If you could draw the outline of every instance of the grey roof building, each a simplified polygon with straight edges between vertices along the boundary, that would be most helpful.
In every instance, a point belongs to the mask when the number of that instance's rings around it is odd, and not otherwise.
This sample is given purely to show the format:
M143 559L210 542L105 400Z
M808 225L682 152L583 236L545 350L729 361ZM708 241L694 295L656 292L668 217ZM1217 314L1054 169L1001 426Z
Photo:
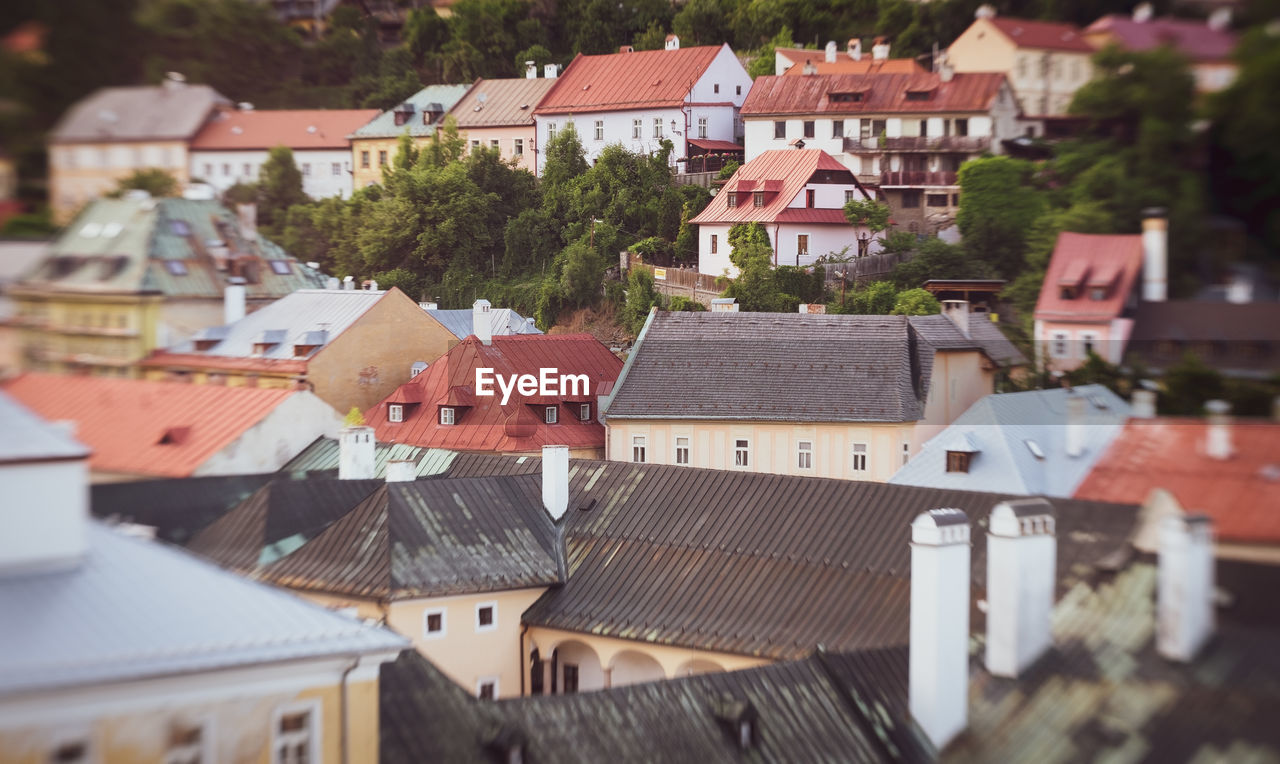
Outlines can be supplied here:
M524 318L510 308L495 308L490 311L493 336L523 334L542 334L541 330L537 329L532 318ZM472 309L428 309L427 312L460 340L474 334L474 317Z
M1131 410L1128 403L1103 385L1087 385L1072 389L1067 388L988 395L978 401L947 428L926 443L918 454L894 474L889 483L961 490L984 490L1023 495L1071 496L1115 437L1120 434Z
M470 88L469 84L453 85L432 85L422 89L397 106L382 113L358 129L349 137L353 139L370 138L394 138L406 132L413 137L423 137L432 135L441 122L444 114L456 104Z
M995 324L987 319L985 314L971 314L965 324L968 331L968 336L947 315L937 314L926 316L914 316L909 319L912 325L931 345L940 350L962 350L975 349L980 350L999 366L1005 368L1026 365L1027 359L1003 334Z
M120 141L188 140L202 127L217 106L231 105L231 101L209 86L166 81L164 85L101 88L73 105L54 126L49 135L50 143L106 143Z

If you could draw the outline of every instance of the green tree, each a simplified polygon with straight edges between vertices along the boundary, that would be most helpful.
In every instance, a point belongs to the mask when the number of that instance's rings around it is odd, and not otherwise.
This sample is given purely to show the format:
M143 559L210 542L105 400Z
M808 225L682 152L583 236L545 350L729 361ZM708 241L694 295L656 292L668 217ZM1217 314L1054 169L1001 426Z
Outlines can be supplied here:
M384 167L383 174L397 170L407 170L418 162L419 151L413 139L407 130L397 138L397 148L390 168Z
M764 45L753 52L753 57L748 67L748 74L754 79L761 76L773 75L775 71L775 48L780 47L787 48L796 47L792 37L792 31L790 27L782 25L777 33Z
M933 294L922 288L913 288L898 292L894 300L894 304L890 312L893 315L905 315L912 316L937 314L941 312L941 306Z
M447 20L439 16L434 7L427 4L425 7L411 9L403 31L405 41L417 61L422 62L427 56L436 54L450 39L451 31Z
M972 257L985 260L1004 278L1011 278L1019 273L1023 265L1026 248L1026 233L1045 207L1040 195L1031 189L1031 178L1034 168L1029 162L1004 156L967 161L957 174L961 189L960 204L956 220L962 236L964 249Z
M995 275L985 261L971 257L962 246L949 244L936 237L932 237L915 243L912 256L894 267L889 278L900 288L907 289L921 286L929 279L972 279L991 278Z
M846 220L854 227L866 227L875 234L888 229L891 212L889 205L883 202L869 199L852 199L844 204L843 211Z
M892 283L887 281L875 281L854 292L846 302L845 312L860 315L887 315L891 314L896 304L898 291Z
M260 179L257 185L257 211L259 226L269 233L278 232L276 227L283 227L288 209L294 205L307 203L309 199L302 189L302 175L295 162L291 149L284 146L277 146L269 151L267 160L261 166Z
M599 254L584 241L580 240L571 244L562 252L563 268L560 278L560 293L565 304L580 307L591 303L600 293L605 267L605 263Z
M177 195L179 189L178 182L169 171L158 168L134 170L130 175L118 181L116 190L111 195L119 196L130 190L140 190L148 192L152 197L165 197Z
M672 20L672 31L680 40L682 45L718 45L727 39L727 29L725 23L726 15L719 0L690 0L681 7Z
M1167 369L1163 378L1164 395L1159 400L1161 413L1169 415L1198 415L1202 413L1205 401L1223 398L1225 390L1224 380L1219 372L1191 353L1187 353L1179 363Z
M543 171L541 177L542 185L554 188L565 186L573 179L585 173L588 167L585 157L585 151L574 126L570 122L556 132L547 142Z
M516 73L520 76L525 76L527 63L532 60L536 72L543 72L546 65L552 63L554 59L551 52L541 44L535 44L519 52L515 58Z
M632 46L636 51L647 50L662 50L665 46L666 32L663 26L659 22L655 20L644 31L639 33L633 38Z
M638 334L646 321L651 307L660 305L660 297L654 287L654 281L652 275L646 268L632 268L628 275L626 293L626 300L623 310L623 322L633 334Z

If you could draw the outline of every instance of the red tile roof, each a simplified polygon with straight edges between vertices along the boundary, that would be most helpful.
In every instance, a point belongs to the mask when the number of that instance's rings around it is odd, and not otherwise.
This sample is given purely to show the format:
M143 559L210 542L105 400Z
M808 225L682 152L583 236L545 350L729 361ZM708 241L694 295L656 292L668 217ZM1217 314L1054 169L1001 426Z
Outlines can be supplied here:
M802 76L805 62L811 62L817 69L817 74L863 74L871 72L907 74L928 72L914 59L906 58L877 60L868 54L860 60L854 60L844 51L837 52L836 62L825 62L825 50L811 49L777 48L774 53L780 53L795 64L784 72L784 76Z
M536 114L579 113L650 108L678 107L683 104L691 89L724 46L703 46L674 50L641 51L593 56L578 54L535 110Z
M201 385L124 379L27 373L3 384L3 390L47 420L73 420L76 424L75 438L93 448L89 466L96 471L186 478L207 460L250 429L296 392L292 390Z
M1005 78L1004 73L958 73L947 83L936 73L906 74L874 74L854 75L764 76L756 79L741 109L742 116L805 114L875 114L898 113L988 112ZM831 100L831 93L860 93L860 100ZM907 94L912 92L928 94L924 100L907 100Z
M790 204L819 169L847 174L850 185L857 183L849 170L825 152L817 149L777 149L765 152L740 167L705 209L689 222L696 224L754 222L775 222L787 216L803 216L818 213L827 215L828 211L817 209L787 209ZM829 210L839 214L839 219L824 220L808 219L793 222L831 222L848 225L840 210ZM765 191L764 205L756 208L752 194L756 191ZM730 193L739 193L736 206L727 206Z
M1029 20L1009 17L997 17L990 19L991 23L1018 47L1087 53L1091 53L1095 50L1085 39L1079 27L1068 23Z
M1122 47L1131 50L1145 51L1168 45L1194 61L1210 62L1228 60L1238 41L1238 35L1230 30L1214 30L1204 22L1169 18L1153 19L1143 22L1136 21L1130 16L1112 14L1100 18L1084 30L1084 34L1114 41Z
M1207 513L1214 521L1216 536L1227 541L1280 543L1280 423L1239 421L1230 425L1234 455L1223 461L1206 456L1205 444L1208 425L1204 420L1173 418L1131 419L1075 493L1075 498L1127 503L1143 503L1152 489L1161 488L1171 492L1187 512Z
M224 110L217 113L193 138L190 148L194 150L246 150L267 149L283 145L295 150L344 149L350 147L346 136L379 115L377 110Z
M474 336L470 336L380 404L365 413L367 424L375 428L377 441L456 450L518 453L533 452L548 444L561 444L576 448L604 448L606 430L597 420L597 398L603 383L616 380L623 363L590 334L567 335L514 335L493 337L493 345L485 346ZM544 406L565 402L560 398L525 397L513 392L507 406L502 406L500 396L476 396L474 386L477 368L493 368L496 375L538 374L541 368L557 368L559 374L587 374L593 387L585 396L573 397L558 409L558 423L549 425L542 420ZM412 404L414 396L422 403L405 406L403 423L392 423L387 420L387 404L393 402ZM459 406L455 425L441 425L437 419L440 406ZM578 403L591 403L591 421L579 421Z
M1140 235L1100 235L1063 232L1058 237L1040 293L1035 312L1036 319L1083 320L1107 320L1119 316L1132 289L1141 267L1143 255ZM1103 300L1091 300L1089 285L1095 282L1098 275L1114 274ZM1063 298L1061 291L1064 286L1076 286L1075 297Z

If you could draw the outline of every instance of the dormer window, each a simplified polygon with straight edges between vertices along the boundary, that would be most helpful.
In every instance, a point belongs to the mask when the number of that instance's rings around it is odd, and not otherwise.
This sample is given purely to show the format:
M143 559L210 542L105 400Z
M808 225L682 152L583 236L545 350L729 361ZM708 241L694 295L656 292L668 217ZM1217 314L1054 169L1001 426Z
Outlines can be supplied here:
M1100 286L1095 286L1090 288L1089 293L1090 299L1094 301L1101 301L1106 299L1106 294L1107 290L1106 287Z
M961 451L947 451L946 472L968 473L972 454Z
M591 403L581 403L579 409L579 417L580 421L590 421L591 417Z
M451 407L441 407L439 414L439 424L446 426L454 425L456 421L456 410Z
M860 92L839 92L829 94L829 101L835 103L862 102L864 93Z
M558 420L558 408L555 406L547 406L544 410L544 421L548 424L555 424Z
M388 404L388 422L398 423L403 422L403 418L404 408L402 404Z
M1062 286L1060 289L1060 298L1066 300L1073 300L1076 296L1076 290L1074 286Z
M735 208L737 205L737 192L729 192L726 197L727 203L728 208Z
M753 192L753 199L754 207L759 208L764 206L764 193L761 191Z
M907 91L905 95L905 100L916 102L929 100L930 96L930 91Z

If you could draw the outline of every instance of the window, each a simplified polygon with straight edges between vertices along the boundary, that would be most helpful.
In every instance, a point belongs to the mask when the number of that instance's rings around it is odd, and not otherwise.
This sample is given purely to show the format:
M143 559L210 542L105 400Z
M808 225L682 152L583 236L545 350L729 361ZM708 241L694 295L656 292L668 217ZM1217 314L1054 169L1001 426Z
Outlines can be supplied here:
M816 189L806 189L806 207L811 208L815 207Z
M171 729L169 734L170 738L164 762L168 764L198 764L206 760L204 755L205 741L205 730L203 725L175 725Z
M720 85L717 83L713 85L713 92L717 95L720 91Z
M331 165L331 176L340 176L342 173L342 162L332 162Z
M556 133L557 127L556 123L547 123L548 134L548 138L553 139Z
M291 269L289 261L285 260L269 260L270 266L273 273L277 275L288 275L291 273Z
M797 256L809 255L809 234L797 234Z
M710 254L718 254L718 235L712 234L710 237Z
M855 200L855 191L851 189L844 191L844 200L845 204Z
M177 276L182 276L187 275L188 271L186 265L182 260L171 259L165 261L166 270L172 275Z
M968 118L959 118L955 120L955 134L958 136L964 137L968 135Z
M925 91L907 91L905 95L905 101L925 101L929 100L929 92Z
M475 631L479 633L493 631L497 629L496 612L496 602L487 602L477 604L476 609Z
M513 156L522 156L524 152L524 144L523 139L516 138L518 139L513 139Z
M490 144L490 148L496 150L500 149L499 139L491 139Z
M388 409L388 422L398 423L403 422L403 404L389 404Z
M646 463L646 436L637 435L632 437L633 463Z
M577 664L569 664L567 663L563 665L563 681L562 692L565 694L573 694L578 692L579 682L579 670Z
M471 147L472 151L478 150L480 147L480 141L477 139L471 141Z
M318 741L318 727L319 717L317 705L313 702L305 705L294 705L277 710L272 746L274 764L310 764L319 760Z
M446 612L444 608L433 608L424 611L423 631L424 639L437 639L446 635Z
M742 85L737 85L736 88L735 94L740 96L742 93Z
M455 425L455 409L451 407L441 407L439 414L439 423L442 425Z
M948 194L926 194L926 205L929 207L948 207Z
M688 465L690 462L690 437L677 437L675 447L675 463L678 465Z
M1082 357L1087 359L1090 353L1097 353L1097 345L1098 335L1092 332L1081 332L1080 336L1082 349Z
M482 700L492 700L496 699L498 692L498 677L485 677L478 680L477 687L477 697Z
M632 139L638 139L642 138L642 120L637 118L638 119L633 119L632 132Z
M786 125L785 121L774 121L774 139L785 139L786 135Z
M302 163L301 168L303 177L310 177L311 173L311 163Z
M370 168L370 152L366 150L360 151L360 164L362 168Z
M797 447L797 465L800 470L811 470L813 453L812 445L812 441L799 441Z
M1027 76L1027 61L1025 57L1019 57L1017 63L1017 75L1020 80Z
M856 473L868 472L868 449L869 447L867 443L854 443L852 446L852 471Z
M921 205L921 193L918 191L903 191L901 199L902 199L901 204L903 208L919 208Z
M708 119L705 117L699 117L697 125L698 133L698 137L701 139L706 139L708 134Z
M732 208L737 207L737 194L733 192L730 192L726 195L727 207Z
M232 167L230 163L223 163L222 170L224 177L230 177L232 174Z
M1052 340L1050 347L1050 353L1053 357L1060 358L1064 358L1068 356L1068 346L1069 334L1066 332L1053 332L1051 336Z
M1089 294L1091 300L1096 301L1103 301L1106 297L1107 288L1100 286L1090 287Z
M968 473L970 464L971 454L966 452L956 451L947 451L946 460L946 472L953 472Z
M754 207L760 208L764 206L764 193L760 191L754 191L753 194L753 201Z
M604 124L603 120L596 120L594 124L595 134L595 141L604 141Z
M844 134L844 120L833 120L832 125L832 138L843 138Z
M903 465L907 464L910 458L910 443L902 443L902 463Z
M812 120L807 120L803 122L803 138L815 138L815 122Z
M203 171L206 178L211 178L214 174L214 169L212 163L205 163L203 166Z
M951 195L951 206L958 207L959 205L959 195L960 194L956 193Z
M737 467L749 467L749 440L745 439L735 439L735 456L734 465Z
M653 138L659 138L663 137L663 129L662 118L656 116L653 120Z
M385 150L380 150L378 153L378 161L380 166L384 166L388 164L387 151Z
M544 410L544 421L548 424L555 424L558 420L558 408L555 406L546 406Z

